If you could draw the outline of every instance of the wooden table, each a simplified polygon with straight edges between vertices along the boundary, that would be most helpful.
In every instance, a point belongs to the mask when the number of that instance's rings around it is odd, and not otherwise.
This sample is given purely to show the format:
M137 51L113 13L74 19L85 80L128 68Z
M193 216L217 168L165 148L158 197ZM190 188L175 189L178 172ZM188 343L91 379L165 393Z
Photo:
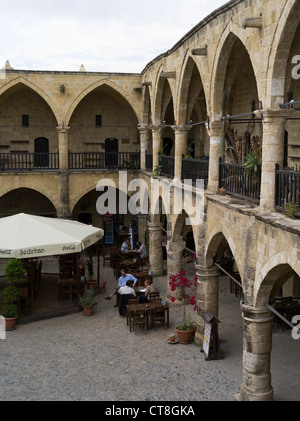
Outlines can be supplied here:
M141 311L146 310L147 322L147 328L149 329L150 324L149 321L149 317L156 307L160 307L162 306L161 302L153 302L155 301L141 304L131 304L127 305L127 315L128 313L127 322L127 326L128 324L128 319L129 321L130 327L130 331L132 331L131 326L131 320L132 314L138 311L143 310ZM167 311L167 326L169 329L169 306L165 304L164 309L166 313Z

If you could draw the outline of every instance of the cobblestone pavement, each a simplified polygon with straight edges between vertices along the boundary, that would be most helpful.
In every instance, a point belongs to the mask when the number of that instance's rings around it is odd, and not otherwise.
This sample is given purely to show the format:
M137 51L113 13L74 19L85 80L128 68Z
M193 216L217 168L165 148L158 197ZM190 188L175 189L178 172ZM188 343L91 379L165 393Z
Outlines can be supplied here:
M182 312L181 308L170 308L170 330L165 330L159 326L156 331L152 330L144 334L143 330L138 330L137 335L129 332L125 319L120 317L113 301L106 301L101 294L95 316L89 318L80 313L18 326L14 332L7 332L6 341L0 341L0 400L19 401L193 401L231 401L238 392L242 379L242 321L238 298L229 293L228 280L223 280L221 284L220 305L220 318L223 324L220 330L221 346L225 358L221 361L206 362L204 356L197 345L168 345L167 340L181 318ZM275 382L279 389L277 399L282 400L290 399L299 400L299 380L297 384L293 372L286 374L284 356L282 352L276 351L276 359L281 359L277 364L278 378ZM291 340L290 360L286 365L299 363L298 352L295 342ZM163 297L165 293L166 277L155 278L155 284ZM282 343L282 338L289 339L290 335L282 333L276 343ZM113 289L115 282L111 282L107 292ZM285 389L281 392L281 382ZM105 276L111 276L107 271Z

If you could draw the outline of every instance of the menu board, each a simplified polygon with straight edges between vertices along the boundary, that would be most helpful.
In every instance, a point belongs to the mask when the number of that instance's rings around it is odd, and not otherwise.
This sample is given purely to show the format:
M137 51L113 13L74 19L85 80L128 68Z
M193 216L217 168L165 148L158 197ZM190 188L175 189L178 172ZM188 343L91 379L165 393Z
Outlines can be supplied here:
M205 326L204 337L203 346L203 350L208 358L209 355L210 343L211 339L212 325L212 323L206 323Z

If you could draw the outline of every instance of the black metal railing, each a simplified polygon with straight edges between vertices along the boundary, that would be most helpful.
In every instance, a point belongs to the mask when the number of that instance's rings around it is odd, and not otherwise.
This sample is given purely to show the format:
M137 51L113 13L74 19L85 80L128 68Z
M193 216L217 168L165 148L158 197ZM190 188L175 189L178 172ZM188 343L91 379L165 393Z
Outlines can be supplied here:
M18 171L49 170L59 170L59 153L38 153L16 152L12 152L10 153L0 153L0 171L4 172L7 171Z
M146 158L146 170L152 172L153 170L153 154L148 153L147 152L145 156Z
M276 164L276 178L275 199L275 203L276 209L281 211L285 211L287 204L295 205L295 214L300 217L300 172L292 170L280 170L279 164Z
M113 169L122 169L126 170L133 169L140 169L140 152L128 152L114 153L116 152L107 153L103 152L95 153L81 152L83 153L69 153L69 170L80 170Z
M192 180L195 185L197 179L198 180L204 180L204 186L206 189L208 184L209 168L209 160L184 159L182 161L182 180Z
M172 156L168 156L160 155L159 158L159 165L161 166L161 170L160 174L163 176L174 178L174 170L175 158Z
M259 167L257 172L251 171L250 173L243 165L229 164L220 162L220 168L219 187L225 189L225 193L236 197L246 199L251 201L259 203L260 199L261 183L261 170Z

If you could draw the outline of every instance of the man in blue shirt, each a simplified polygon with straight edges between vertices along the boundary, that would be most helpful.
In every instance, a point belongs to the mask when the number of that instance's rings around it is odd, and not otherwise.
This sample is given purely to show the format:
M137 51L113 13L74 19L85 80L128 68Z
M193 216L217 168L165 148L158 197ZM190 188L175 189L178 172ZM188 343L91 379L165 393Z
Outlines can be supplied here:
M122 287L126 286L127 281L130 281L132 285L132 287L135 287L137 280L133 275L129 274L127 274L125 269L122 269L121 271L121 275L119 279L119 288ZM115 295L117 295L117 302L115 306L116 307L120 306L119 305L119 297L118 290L117 290L105 298L105 300L111 300L111 298Z

